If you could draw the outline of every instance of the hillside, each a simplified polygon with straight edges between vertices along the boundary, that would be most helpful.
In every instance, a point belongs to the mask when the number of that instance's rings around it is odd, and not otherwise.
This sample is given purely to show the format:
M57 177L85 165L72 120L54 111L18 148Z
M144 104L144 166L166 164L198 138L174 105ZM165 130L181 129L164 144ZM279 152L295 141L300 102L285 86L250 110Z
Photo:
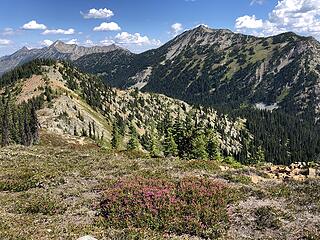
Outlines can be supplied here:
M161 93L195 104L233 108L238 108L242 106L254 106L258 108L272 110L279 109L285 112L308 120L315 121L319 120L319 70L320 62L319 58L320 44L313 38L299 36L293 33L286 33L266 38L261 38L234 33L228 30L217 30L208 28L203 25L183 33L159 48L136 55L132 54L126 57L117 59L110 57L110 53L84 56L75 61L76 66L85 71L102 75L107 82L114 86L123 88L138 87L144 91ZM91 61L97 57L98 61Z
M188 158L212 158L214 154L233 157L244 160L249 159L254 160L255 148L250 145L252 137L245 127L245 120L241 119L230 120L227 116L218 114L214 109L206 109L193 107L184 102L172 99L163 95L137 92L136 90L122 91L108 87L97 77L80 72L67 63L48 60L35 60L4 75L0 79L0 86L3 86L1 112L7 126L0 133L11 132L6 135L7 142L21 143L20 132L29 132L26 127L14 120L15 115L20 116L25 102L29 102L37 111L39 126L51 132L92 138L109 148L113 147L119 150L131 148L156 156L171 155L177 155ZM4 112L13 112L8 115ZM199 153L195 150L199 148Z

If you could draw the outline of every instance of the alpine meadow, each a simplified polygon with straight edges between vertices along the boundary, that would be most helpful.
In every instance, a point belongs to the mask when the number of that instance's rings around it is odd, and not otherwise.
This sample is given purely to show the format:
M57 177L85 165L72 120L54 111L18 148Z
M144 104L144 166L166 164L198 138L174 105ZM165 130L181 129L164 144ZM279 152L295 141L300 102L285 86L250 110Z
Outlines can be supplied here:
M0 239L7 240L65 240L176 239L197 240L206 239L239 240L260 239L319 240L320 234L320 0L227 0L223 1L201 0L88 0L70 1L2 0L0 6Z

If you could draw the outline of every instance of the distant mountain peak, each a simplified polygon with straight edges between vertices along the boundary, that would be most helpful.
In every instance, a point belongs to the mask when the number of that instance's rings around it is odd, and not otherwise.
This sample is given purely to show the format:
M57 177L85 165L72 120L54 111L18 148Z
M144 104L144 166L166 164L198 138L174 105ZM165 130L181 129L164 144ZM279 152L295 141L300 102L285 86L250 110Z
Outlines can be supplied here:
M30 50L25 46L23 47L19 50L16 52L21 53L27 52Z
M61 45L70 45L68 44L67 44L60 40L58 40L54 42L51 46L55 47Z
M122 48L114 44L107 46L93 46L89 47L85 46L81 46L74 44L69 44L64 42L60 40L57 40L48 47L37 49L29 49L25 47L12 54L1 58L0 71L0 76L7 71L28 61L32 60L36 58L51 59L58 59L69 60L74 61L83 56L92 54L97 53L106 53L111 52L117 50L126 52L129 55L130 51Z

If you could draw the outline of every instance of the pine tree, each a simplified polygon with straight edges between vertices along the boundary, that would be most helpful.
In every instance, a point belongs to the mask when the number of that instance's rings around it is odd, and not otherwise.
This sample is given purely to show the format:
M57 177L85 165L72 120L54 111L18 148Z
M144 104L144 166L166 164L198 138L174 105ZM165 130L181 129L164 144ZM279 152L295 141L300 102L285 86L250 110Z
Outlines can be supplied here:
M207 144L206 138L205 138L204 134L197 134L191 141L191 146L190 157L196 159L208 159Z
M30 129L32 136L33 141L34 143L38 143L40 138L39 137L39 124L35 108L34 104L33 102L31 108L30 125Z
M1 143L2 147L10 145L9 144L9 132L10 134L9 125L9 121L8 117L9 111L9 105L7 101L2 118L2 141Z
M88 128L89 134L89 136L92 140L92 129L90 121L89 123L89 128L88 126L89 130Z
M74 129L74 136L78 136L77 127L75 124Z
M27 107L25 105L24 114L24 127L25 141L25 145L27 146L31 146L33 142L32 134L30 128L29 124L28 119Z
M178 146L175 141L172 132L171 128L167 129L167 133L166 133L163 145L164 147L164 152L165 156L177 156L178 154Z
M131 151L136 150L138 149L139 143L137 138L133 135L131 135L131 137L127 145L127 150Z
M208 143L207 147L208 157L212 160L214 160L221 161L222 159L221 153L218 140L216 135L212 130L208 130L206 134L208 137Z
M115 123L113 124L112 137L111 142L112 148L118 150L120 146L120 136L118 127Z
M137 137L137 133L135 128L131 123L130 128L130 137L129 141L127 145L127 150L133 151L138 149L139 145L139 142Z

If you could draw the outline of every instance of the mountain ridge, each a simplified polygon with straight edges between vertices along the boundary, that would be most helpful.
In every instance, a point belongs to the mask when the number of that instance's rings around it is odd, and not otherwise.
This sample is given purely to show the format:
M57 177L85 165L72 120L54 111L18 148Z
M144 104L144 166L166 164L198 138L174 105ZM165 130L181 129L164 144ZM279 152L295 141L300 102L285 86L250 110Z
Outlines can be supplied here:
M61 60L68 60L73 61L85 55L102 52L108 52L118 50L129 51L114 44L107 46L93 46L89 47L83 46L79 46L75 44L67 44L60 40L57 40L49 46L43 48L39 48L29 49L25 46L20 49L14 53L6 56L0 57L0 76L6 72L12 69L29 61L37 58Z
M159 48L122 59L125 63L121 65L121 61L117 60L116 65L111 61L103 61L109 58L109 54L99 54L99 59L103 59L100 64L98 60L94 62L95 54L82 57L75 61L75 65L83 70L103 76L106 82L116 87L125 88L139 87L144 91L157 92L195 104L215 106L239 107L243 105L275 106L283 111L318 121L320 112L320 101L317 96L319 92L319 85L318 81L320 74L318 70L320 65L320 44L315 38L300 36L294 33L290 32L264 38L234 33L229 30L212 29L202 26L184 32Z

